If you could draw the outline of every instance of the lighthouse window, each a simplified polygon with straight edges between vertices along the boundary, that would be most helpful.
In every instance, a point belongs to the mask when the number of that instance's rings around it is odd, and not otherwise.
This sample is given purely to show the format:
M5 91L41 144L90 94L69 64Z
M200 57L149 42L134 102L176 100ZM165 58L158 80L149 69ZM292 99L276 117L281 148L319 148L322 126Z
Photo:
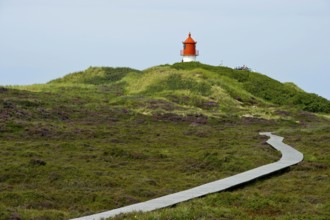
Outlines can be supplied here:
M185 43L183 47L184 47L185 50L186 48L186 44Z

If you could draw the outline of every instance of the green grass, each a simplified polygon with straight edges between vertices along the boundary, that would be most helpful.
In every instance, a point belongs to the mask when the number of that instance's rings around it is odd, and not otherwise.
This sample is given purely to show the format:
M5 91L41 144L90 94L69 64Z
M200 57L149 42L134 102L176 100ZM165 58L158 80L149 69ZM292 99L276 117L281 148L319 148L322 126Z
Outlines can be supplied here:
M307 123L303 129L299 127L282 129L278 131L279 134L286 137L284 141L304 153L304 161L290 169L272 176L271 178L265 178L235 189L206 196L202 198L186 202L173 207L147 213L137 213L121 215L114 219L324 219L328 219L330 213L329 190L329 175L330 167L329 140L330 125L314 121Z
M130 73L137 73L141 71L125 67L111 68L113 67L91 67L87 69L87 70L69 74L64 77L59 79L53 80L49 83L68 83L66 82L75 83L96 84L107 84L110 82L115 82L121 79Z
M178 64L154 67L141 71L125 68L94 67L82 72L74 73L46 84L0 88L0 147L1 151L0 170L0 219L20 218L25 219L66 219L95 213L143 201L182 190L225 177L278 160L281 156L265 143L266 137L258 136L258 131L275 131L286 137L286 141L304 153L307 159L291 170L270 179L264 179L230 192L224 192L181 204L176 207L143 214L122 215L119 219L153 219L238 219L242 218L259 219L277 218L284 219L322 219L329 214L329 204L326 199L329 195L329 156L327 148L329 140L329 116L323 112L318 115L303 111L301 105L295 106L277 103L245 88L247 82L251 83L250 79L265 80L269 83L276 83L260 74L238 71L223 67L214 67L198 63ZM282 84L307 97L313 97L290 84ZM322 99L320 106L329 102ZM296 211L290 210L291 205Z

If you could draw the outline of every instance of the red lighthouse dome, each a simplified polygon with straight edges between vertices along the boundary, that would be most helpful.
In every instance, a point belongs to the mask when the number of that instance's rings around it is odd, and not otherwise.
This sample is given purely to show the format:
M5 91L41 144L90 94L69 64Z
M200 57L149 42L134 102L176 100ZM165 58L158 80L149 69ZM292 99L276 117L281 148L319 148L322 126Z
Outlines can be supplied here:
M200 55L198 50L196 50L196 46L197 42L192 39L191 34L190 32L188 36L188 37L183 43L183 50L181 50L181 56L183 56L182 62L189 62L196 61L196 56Z

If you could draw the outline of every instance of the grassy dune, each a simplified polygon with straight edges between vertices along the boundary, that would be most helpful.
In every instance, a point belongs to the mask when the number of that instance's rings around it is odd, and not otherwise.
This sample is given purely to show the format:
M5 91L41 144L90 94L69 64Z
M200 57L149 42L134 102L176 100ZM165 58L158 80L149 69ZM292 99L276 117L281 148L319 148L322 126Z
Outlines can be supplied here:
M126 68L92 67L84 71L71 74L43 85L20 86L0 88L0 148L2 153L0 163L0 219L66 219L120 207L175 192L231 175L278 160L280 155L265 144L266 138L258 135L258 131L274 131L286 137L285 141L303 152L306 158L304 162L272 179L264 179L231 192L220 193L182 204L176 207L145 214L122 215L118 219L176 219L235 219L240 218L263 219L267 218L294 219L325 219L329 214L329 158L329 101L314 94L307 94L292 83L283 84L261 74L195 63L179 64L152 67L143 71Z

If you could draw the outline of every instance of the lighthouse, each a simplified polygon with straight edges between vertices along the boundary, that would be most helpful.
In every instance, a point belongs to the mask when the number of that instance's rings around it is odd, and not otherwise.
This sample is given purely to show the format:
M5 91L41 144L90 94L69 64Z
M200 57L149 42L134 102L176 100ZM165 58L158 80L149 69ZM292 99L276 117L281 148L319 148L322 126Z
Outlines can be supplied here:
M196 61L196 56L198 56L200 51L196 50L196 44L197 42L192 39L191 34L190 32L188 35L188 38L183 42L183 50L181 50L181 56L183 57L182 62L191 62Z

